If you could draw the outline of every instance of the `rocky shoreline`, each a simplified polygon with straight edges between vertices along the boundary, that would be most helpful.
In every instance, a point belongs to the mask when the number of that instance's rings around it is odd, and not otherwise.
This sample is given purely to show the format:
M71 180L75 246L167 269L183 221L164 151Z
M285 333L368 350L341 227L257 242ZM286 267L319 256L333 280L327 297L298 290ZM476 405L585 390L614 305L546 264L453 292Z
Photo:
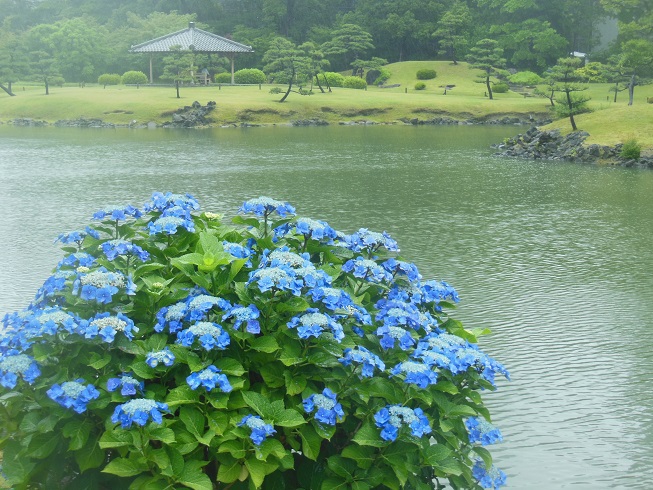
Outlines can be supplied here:
M599 163L629 167L653 168L653 157L642 157L638 159L627 159L621 156L622 144L611 146L594 144L588 145L583 144L590 133L578 131L562 136L558 130L541 130L536 127L531 127L527 132L505 140L503 143L492 145L495 149L501 150L494 155L498 156L529 159L537 159L555 161L564 161L584 163Z

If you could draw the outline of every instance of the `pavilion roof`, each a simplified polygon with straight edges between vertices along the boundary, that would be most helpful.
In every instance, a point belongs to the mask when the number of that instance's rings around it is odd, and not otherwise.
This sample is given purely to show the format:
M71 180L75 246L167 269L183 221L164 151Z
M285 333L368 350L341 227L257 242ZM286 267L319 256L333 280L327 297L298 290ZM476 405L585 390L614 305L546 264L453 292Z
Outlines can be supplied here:
M195 52L210 53L243 53L254 52L251 47L200 29L195 27L194 22L190 22L188 28L136 45L131 46L130 52L141 53L169 52L171 47L177 46L184 50L191 50Z

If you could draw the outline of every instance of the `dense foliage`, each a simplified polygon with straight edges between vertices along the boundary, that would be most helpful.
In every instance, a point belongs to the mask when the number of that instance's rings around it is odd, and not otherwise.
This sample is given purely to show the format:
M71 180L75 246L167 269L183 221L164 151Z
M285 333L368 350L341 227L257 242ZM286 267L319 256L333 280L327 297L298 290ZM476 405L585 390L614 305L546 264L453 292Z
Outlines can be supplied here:
M267 78L264 72L260 70L256 69L242 69L234 72L234 82L237 84L259 84L266 83Z
M106 87L106 85L118 85L122 82L122 77L118 74L103 74L98 77L98 84L103 85Z
M416 91L417 90L425 90L426 88L426 84L423 82L417 82L414 87Z
M133 84L135 85L148 83L148 77L143 72L134 70L125 72L122 76L122 84Z
M494 390L496 374L507 375L505 368L478 349L475 335L447 314L459 297L448 283L423 279L416 266L398 257L398 245L386 232L378 233L362 228L350 236L336 231L324 221L296 217L292 205L264 197L245 202L230 224L214 213L202 212L193 196L156 193L141 209L131 206L111 206L94 213L92 226L58 236L66 254L27 309L4 316L0 345L0 448L3 452L3 471L13 488L242 489L246 488L305 489L438 488L447 481L455 488L497 488L505 482L505 475L493 466L490 454L483 446L502 440L481 400L480 390Z
M367 87L367 82L362 78L355 76L348 76L343 78L343 88L364 89Z
M436 78L437 74L436 70L434 69L421 69L416 72L416 78L419 80L428 80Z

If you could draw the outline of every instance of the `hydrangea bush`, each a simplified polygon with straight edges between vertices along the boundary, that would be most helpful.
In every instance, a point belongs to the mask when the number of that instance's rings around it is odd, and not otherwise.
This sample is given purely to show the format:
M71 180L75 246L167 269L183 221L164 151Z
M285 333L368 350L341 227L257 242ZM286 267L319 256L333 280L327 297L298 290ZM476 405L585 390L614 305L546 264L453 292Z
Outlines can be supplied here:
M482 332L467 330L448 313L459 299L454 289L445 282L423 279L415 265L401 259L396 241L389 235L363 229L349 235L336 231L323 221L296 217L292 205L265 197L247 201L229 223L219 215L200 211L198 202L190 195L155 193L143 207L111 206L95 213L90 227L58 236L66 255L26 309L5 315L0 340L0 440L4 475L13 488L246 489L356 489L499 488L506 475L494 466L485 445L502 440L499 430L493 426L479 392L495 389L495 375L508 375L503 366L483 353L475 343Z

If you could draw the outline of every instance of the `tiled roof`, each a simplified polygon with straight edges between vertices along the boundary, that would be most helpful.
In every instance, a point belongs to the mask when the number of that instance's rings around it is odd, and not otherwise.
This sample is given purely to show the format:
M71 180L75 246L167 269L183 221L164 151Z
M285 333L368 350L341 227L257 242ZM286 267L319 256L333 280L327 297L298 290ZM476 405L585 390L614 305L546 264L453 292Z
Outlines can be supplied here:
M192 50L196 52L225 53L241 53L254 52L251 47L202 30L195 27L191 22L188 28L136 45L131 47L130 52L138 53L167 52L174 46L180 46L182 50Z

